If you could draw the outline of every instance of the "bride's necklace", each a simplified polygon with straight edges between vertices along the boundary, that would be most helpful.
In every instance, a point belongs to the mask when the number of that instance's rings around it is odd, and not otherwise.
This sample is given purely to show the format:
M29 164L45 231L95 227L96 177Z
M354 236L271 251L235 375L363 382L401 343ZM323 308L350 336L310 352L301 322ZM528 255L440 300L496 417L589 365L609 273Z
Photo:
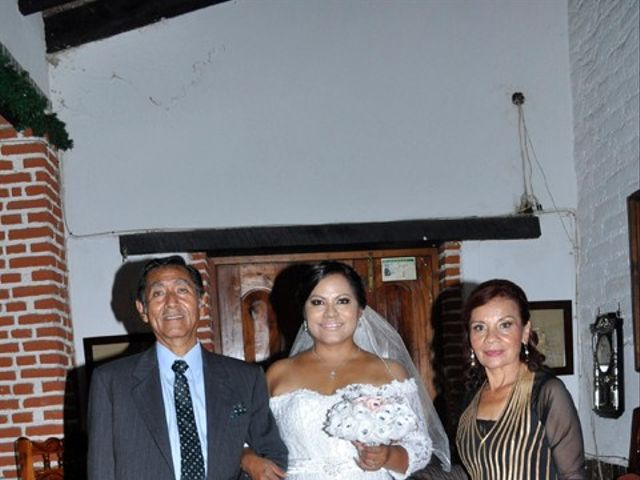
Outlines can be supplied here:
M337 375L337 370L344 366L351 360L355 357L355 354L352 354L333 367L330 367L329 376L331 380L335 380ZM324 359L316 352L314 345L312 348L312 352L317 359L326 364L329 363ZM356 354L361 350L357 347Z

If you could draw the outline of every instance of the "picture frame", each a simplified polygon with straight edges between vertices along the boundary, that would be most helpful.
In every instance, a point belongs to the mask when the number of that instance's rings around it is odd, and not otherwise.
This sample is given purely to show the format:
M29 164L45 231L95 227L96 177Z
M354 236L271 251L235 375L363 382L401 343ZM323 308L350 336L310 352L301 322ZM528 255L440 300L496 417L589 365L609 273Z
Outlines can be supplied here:
M103 364L113 360L144 351L153 345L156 339L152 332L143 332L120 335L88 337L83 338L83 346L85 358L85 366L87 374L89 380L94 369Z
M572 318L572 300L558 300L556 301L535 301L529 302L531 327L538 334L538 348L546 357L545 364L557 375L569 375L574 374Z

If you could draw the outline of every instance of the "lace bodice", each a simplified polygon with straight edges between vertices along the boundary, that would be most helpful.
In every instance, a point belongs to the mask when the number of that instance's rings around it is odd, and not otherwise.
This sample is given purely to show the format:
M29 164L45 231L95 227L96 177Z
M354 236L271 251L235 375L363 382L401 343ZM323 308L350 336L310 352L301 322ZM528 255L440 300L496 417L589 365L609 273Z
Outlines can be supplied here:
M410 473L425 466L431 455L431 443L423 423L399 443L409 454L409 467L406 475L388 471L384 469L374 472L364 472L356 464L357 451L350 442L330 436L322 430L326 416L326 412L337 402L341 400L344 387L331 395L324 395L312 390L301 389L271 398L270 404L281 434L289 450L289 459L288 480L320 480L331 479L374 480L403 479ZM365 394L376 393L382 396L405 396L415 413L420 411L416 384L413 379L401 381L394 381L382 387L367 385L360 385Z

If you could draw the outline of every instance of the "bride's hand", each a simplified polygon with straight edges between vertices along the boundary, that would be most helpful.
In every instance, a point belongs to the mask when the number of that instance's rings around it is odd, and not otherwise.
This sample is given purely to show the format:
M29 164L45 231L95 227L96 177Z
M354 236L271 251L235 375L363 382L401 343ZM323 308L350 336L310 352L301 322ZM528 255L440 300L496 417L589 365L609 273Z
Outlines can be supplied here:
M356 462L360 468L366 471L375 471L384 467L389 459L391 451L389 446L385 445L369 446L365 445L360 442L354 441L353 443L357 449L358 453L358 458Z
M273 462L258 455L249 448L245 448L241 457L241 468L249 475L252 480L279 480L286 477L286 472Z

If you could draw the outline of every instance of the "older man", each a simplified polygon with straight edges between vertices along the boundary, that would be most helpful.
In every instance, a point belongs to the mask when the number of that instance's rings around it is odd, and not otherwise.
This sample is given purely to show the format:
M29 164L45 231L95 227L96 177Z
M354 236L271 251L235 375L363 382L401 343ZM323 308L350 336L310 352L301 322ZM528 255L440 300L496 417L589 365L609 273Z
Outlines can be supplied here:
M142 320L150 325L157 340L154 348L142 353L111 362L95 371L92 377L89 406L89 441L88 476L90 480L215 480L237 479L240 475L240 457L244 446L249 445L257 452L271 461L264 478L284 476L287 454L270 410L266 383L259 367L206 351L197 342L197 326L203 307L202 299L203 285L199 272L178 256L150 260L145 266L139 284L136 304Z

